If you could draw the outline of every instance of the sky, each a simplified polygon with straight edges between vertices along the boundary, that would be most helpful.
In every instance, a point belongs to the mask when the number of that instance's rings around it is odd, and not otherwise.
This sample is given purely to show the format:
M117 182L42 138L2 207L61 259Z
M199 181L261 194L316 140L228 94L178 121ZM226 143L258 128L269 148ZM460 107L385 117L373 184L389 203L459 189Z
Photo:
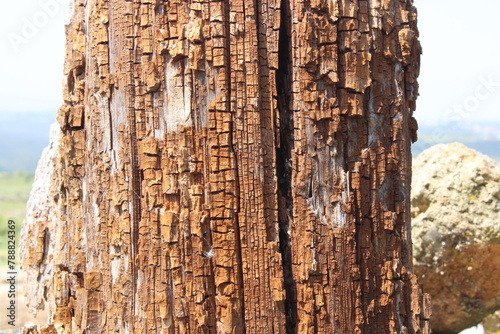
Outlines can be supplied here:
M420 124L478 120L487 121L500 121L500 35L497 21L500 10L500 0L475 0L473 6L469 0L414 0L419 16L420 40L424 50L419 81L420 85L420 94L415 115ZM25 0L21 1L6 1L1 4L0 17L0 78L0 112L13 111L56 111L62 102L61 98L64 49L64 25L68 16L68 0Z
M24 0L22 1L3 1L0 7L0 79L0 112L13 111L52 111L56 111L62 103L62 86L65 38L64 33L64 27L69 15L68 0Z
M415 0L414 3L418 11L418 23L423 51L419 81L420 91L415 116L420 123L439 123L477 120L486 121L500 121L500 31L498 25L500 9L500 0L476 0L472 2L467 0Z

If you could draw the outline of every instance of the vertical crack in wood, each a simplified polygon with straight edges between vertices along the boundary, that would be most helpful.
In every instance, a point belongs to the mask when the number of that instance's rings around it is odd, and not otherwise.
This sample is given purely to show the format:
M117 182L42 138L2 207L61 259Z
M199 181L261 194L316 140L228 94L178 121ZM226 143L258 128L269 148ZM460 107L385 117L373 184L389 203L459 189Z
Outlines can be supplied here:
M132 330L135 323L135 311L137 272L136 264L138 240L138 235L141 213L141 183L139 174L138 151L137 147L136 128L135 124L136 118L134 112L134 108L132 103L132 107L129 107L130 119L130 135L131 157L131 164L130 168L131 172L131 192L132 208L130 236L131 236L131 254L132 288L132 314L134 319L132 321ZM133 103L133 98L130 98L131 102Z
M110 140L110 145L109 147L111 153L114 149L113 142L114 142L113 131L114 127L113 122L112 111L112 107L111 105L113 98L114 87L111 87L110 92L110 94L108 100L108 111L109 129L108 129L110 137L109 142Z
M285 301L286 321L286 330L288 334L296 333L297 316L296 285L293 277L292 266L292 255L290 225L293 215L292 180L292 163L291 159L293 142L293 113L291 109L291 93L292 89L291 70L292 66L291 61L291 16L289 0L281 0L281 16L279 36L278 63L278 68L276 77L276 81L278 96L278 106L280 123L278 131L279 139L279 145L276 150L276 163L278 183L278 202L280 251L282 256L284 280L286 297Z
M131 197L132 207L130 227L131 249L131 257L130 261L132 285L131 312L132 319L131 326L132 333L135 332L136 312L137 277L137 268L136 264L137 258L138 237L141 214L141 185L138 155L137 129L136 124L135 96L134 75L136 71L134 63L130 63L129 75L127 87L130 91L128 93L129 98L128 105L128 112L130 137L130 148L131 156L130 160L131 182ZM130 15L132 21L131 26L135 24L133 15Z

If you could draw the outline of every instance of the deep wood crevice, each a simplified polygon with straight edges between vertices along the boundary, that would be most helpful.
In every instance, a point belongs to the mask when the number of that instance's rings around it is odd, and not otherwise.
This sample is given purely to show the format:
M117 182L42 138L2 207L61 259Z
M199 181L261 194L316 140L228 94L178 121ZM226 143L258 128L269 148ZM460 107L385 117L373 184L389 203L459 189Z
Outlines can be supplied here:
M286 322L286 328L287 334L296 333L297 313L296 288L292 268L292 254L290 226L293 216L292 171L293 125L293 112L291 108L292 81L291 78L292 59L291 52L291 16L289 0L281 0L281 18L279 36L278 63L278 68L276 76L276 82L278 94L278 106L280 123L278 131L279 141L279 145L276 150L276 170L278 182L278 205L280 250L282 257L285 290L286 296L285 302Z

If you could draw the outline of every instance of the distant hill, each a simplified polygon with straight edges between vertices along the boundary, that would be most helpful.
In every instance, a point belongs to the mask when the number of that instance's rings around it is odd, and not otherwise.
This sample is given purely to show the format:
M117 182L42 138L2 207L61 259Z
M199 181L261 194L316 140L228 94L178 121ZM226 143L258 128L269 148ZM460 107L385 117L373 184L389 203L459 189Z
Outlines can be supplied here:
M412 145L412 151L414 158L424 150L436 144L459 142L466 146L491 157L496 160L500 160L500 122L491 121L493 122L453 123L434 125L420 125L418 132L418 141Z
M56 112L0 112L0 172L10 172L19 171L34 172L38 161L43 150L48 144L49 140L49 129L51 124L55 122Z

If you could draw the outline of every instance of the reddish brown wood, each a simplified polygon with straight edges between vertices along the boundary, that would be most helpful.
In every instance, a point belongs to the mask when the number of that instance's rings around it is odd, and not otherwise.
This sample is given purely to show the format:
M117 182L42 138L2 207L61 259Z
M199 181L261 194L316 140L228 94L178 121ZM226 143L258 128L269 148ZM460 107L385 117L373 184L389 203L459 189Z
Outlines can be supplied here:
M428 333L429 303L411 272L410 203L411 156L410 145L415 126L412 116L418 91L419 48L415 9L411 0L364 1L360 0L166 1L76 0L68 32L64 102L58 116L61 132L52 166L47 202L30 214L25 230L24 266L32 280L47 284L32 287L32 306L37 308L42 300L51 308L54 327L62 333Z

